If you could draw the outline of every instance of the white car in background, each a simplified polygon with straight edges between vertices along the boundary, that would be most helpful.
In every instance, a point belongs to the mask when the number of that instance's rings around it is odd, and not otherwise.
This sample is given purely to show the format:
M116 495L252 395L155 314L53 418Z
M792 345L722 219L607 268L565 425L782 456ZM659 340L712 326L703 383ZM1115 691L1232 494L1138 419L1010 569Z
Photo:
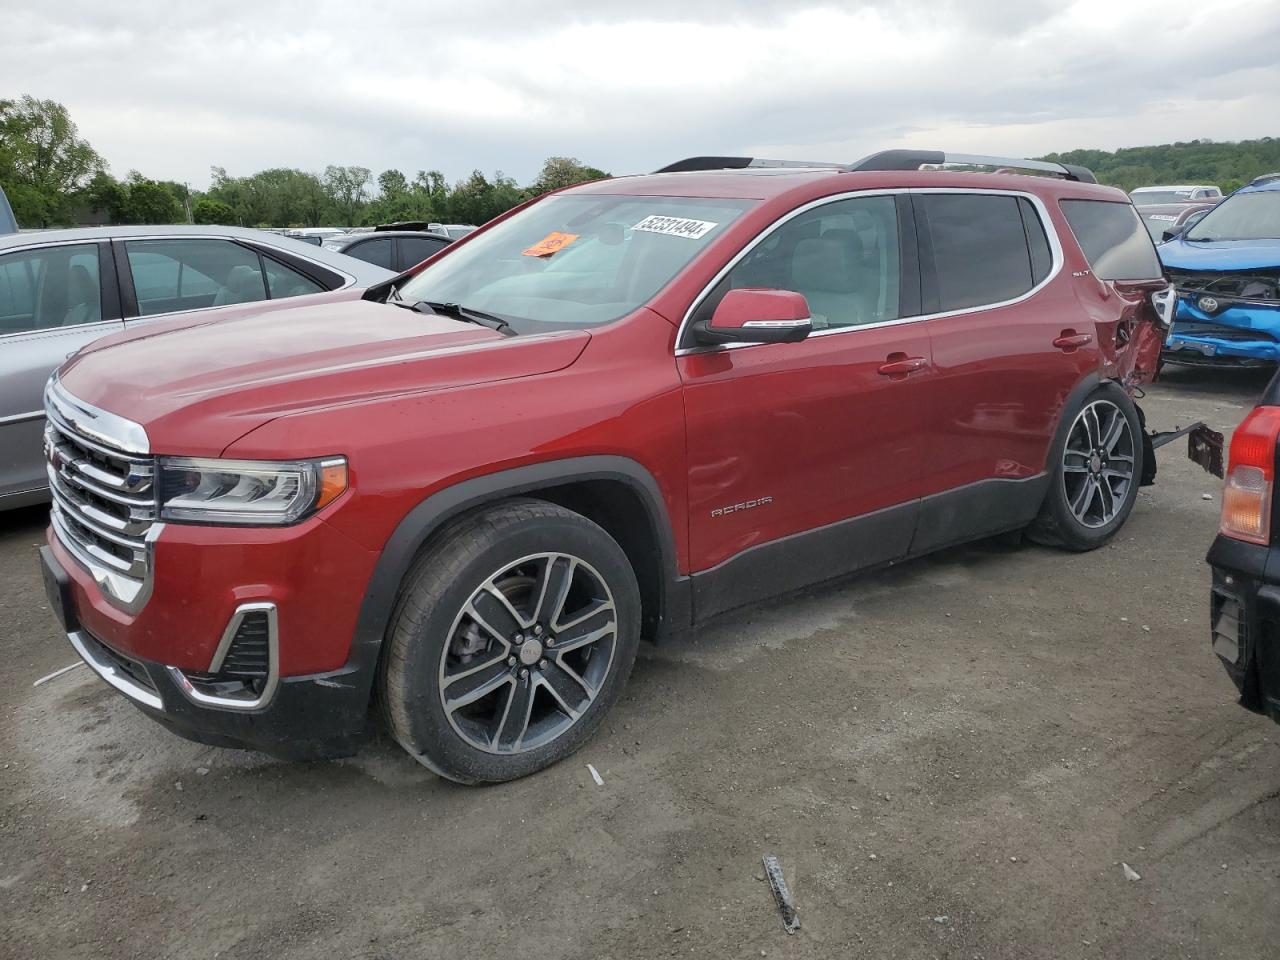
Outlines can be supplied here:
M1131 200L1137 207L1185 202L1214 202L1223 198L1221 190L1217 185L1163 185L1137 188L1129 193Z

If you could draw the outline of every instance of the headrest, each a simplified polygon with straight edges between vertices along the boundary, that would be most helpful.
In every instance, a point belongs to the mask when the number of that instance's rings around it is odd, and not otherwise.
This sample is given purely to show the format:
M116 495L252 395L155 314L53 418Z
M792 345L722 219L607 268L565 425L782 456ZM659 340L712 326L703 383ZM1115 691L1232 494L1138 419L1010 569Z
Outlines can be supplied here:
M848 246L839 239L830 237L832 233L853 231L830 231L821 237L801 240L797 245L792 262L792 281L794 288L801 291L820 291L836 293L851 293L855 290L857 264Z

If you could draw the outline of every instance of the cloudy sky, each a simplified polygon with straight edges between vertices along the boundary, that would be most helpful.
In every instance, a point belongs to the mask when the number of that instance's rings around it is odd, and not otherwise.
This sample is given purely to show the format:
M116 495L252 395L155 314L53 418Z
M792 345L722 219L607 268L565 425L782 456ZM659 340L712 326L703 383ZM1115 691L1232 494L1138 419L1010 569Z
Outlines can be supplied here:
M117 176L131 169L204 188L214 163L237 175L276 165L318 170L330 163L443 171L451 181L477 168L530 181L548 155L569 155L616 173L648 171L681 156L706 153L849 161L876 149L903 146L1028 155L1076 147L1111 148L1207 137L1222 140L1280 134L1280 4L1274 0L1028 0L871 0L861 3L808 3L803 0L557 0L399 0L199 3L0 0L0 97L25 93L61 101Z

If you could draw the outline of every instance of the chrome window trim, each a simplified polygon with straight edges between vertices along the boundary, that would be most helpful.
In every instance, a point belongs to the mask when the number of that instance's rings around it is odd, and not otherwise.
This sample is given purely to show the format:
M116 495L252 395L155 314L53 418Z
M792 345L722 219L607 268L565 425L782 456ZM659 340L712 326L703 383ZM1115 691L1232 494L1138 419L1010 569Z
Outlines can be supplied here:
M123 330L123 321L119 318L114 318L71 325L46 327L37 327L22 331L18 331L0 334L0 342L18 338L25 338L47 336L56 336L64 333L81 331L96 327L102 327L110 325L116 325Z
M156 710L164 710L163 701L156 693L139 685L126 675L117 670L113 664L105 663L94 656L86 643L87 635L80 630L67 632L67 637L80 657L102 679L128 697Z
M16 252L23 252L28 250L62 246L72 246L95 245L106 242L109 238L87 238L70 240L66 239L40 240L33 240L28 243L17 244L0 249L0 256Z
M743 328L793 329L813 324L811 316L798 319L792 320L763 320L747 321L742 324Z
M1033 297L1060 274L1065 262L1065 255L1047 206L1041 198L1027 191L986 188L930 187L926 188L900 188L852 191L820 198L788 212L768 225L727 263L700 292L686 312L677 331L675 357L720 352L726 350L765 346L771 344L751 343L680 347L693 315L724 277L753 249L776 230L794 218L810 210L832 203L864 197L928 194L964 194L1021 197L1031 202L1045 232L1052 259L1050 269L1044 279L1016 298L954 310L898 318L893 320L814 331L806 339L857 332L970 314L1015 305Z
M244 617L252 613L265 613L268 627L268 674L261 693L252 699L240 699L203 692L180 668L170 666L166 667L171 679L189 700L200 706L237 712L258 711L270 702L279 684L279 638L277 605L272 602L254 602L238 605L224 630L210 664L209 673L218 673Z
M260 247L315 264L318 267L328 270L345 278L346 282L341 286L325 292L333 292L344 289L357 283L357 278L338 267L310 257L303 253L271 243L269 239L222 234L144 234L103 238L112 243L119 242L125 244L136 241L201 240L214 240L227 241L256 248ZM132 318L133 320L155 317L165 317L194 312L195 309L162 314L154 314ZM229 304L225 306L244 306L248 304ZM268 299L263 301L249 301L249 303L270 302ZM203 307L196 310L215 309L211 307ZM276 235L263 233L268 238ZM125 254L127 260L128 253L127 248Z

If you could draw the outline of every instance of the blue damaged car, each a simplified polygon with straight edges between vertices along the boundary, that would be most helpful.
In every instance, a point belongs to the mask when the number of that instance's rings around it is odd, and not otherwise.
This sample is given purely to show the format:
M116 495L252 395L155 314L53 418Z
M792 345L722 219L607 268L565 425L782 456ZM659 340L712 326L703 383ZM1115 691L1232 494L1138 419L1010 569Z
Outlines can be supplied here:
M1240 189L1183 232L1166 232L1166 241L1156 248L1177 294L1176 312L1161 359L1168 362L1226 365L1259 365L1280 362L1280 172L1259 177Z

